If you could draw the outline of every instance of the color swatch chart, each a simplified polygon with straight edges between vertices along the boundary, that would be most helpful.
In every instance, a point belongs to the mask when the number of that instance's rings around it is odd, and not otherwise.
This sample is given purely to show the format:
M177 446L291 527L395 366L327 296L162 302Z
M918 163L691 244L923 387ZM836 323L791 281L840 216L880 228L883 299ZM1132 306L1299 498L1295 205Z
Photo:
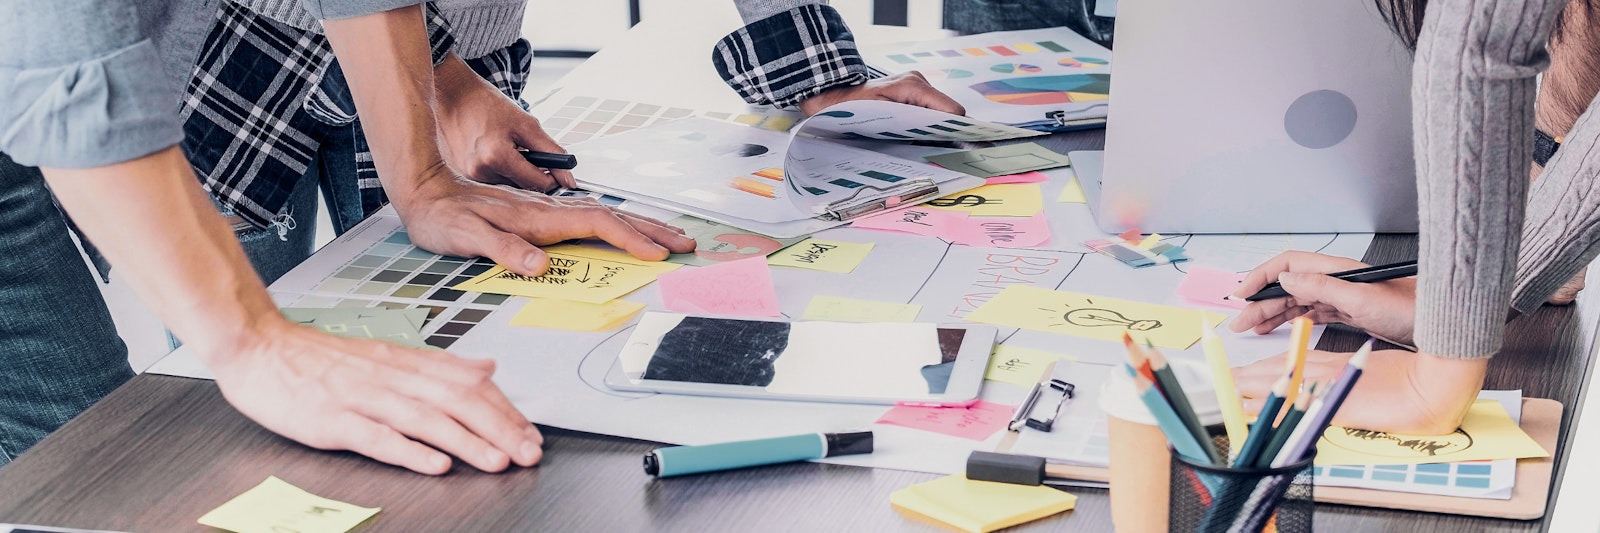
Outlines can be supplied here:
M1402 465L1343 465L1317 466L1313 468L1314 483L1323 486L1337 486L1488 499L1509 499L1515 482L1516 460L1508 460ZM1507 391L1481 391L1478 399L1493 399L1499 401L1513 420L1520 420L1522 400L1521 390Z
M889 59L900 64L912 65L922 61L933 60L938 58L991 56L998 57L1009 57L1042 52L1065 53L1073 52L1069 48L1050 40L1033 42L1025 42L1006 45L996 45L919 51L887 55Z
M697 116L753 126L774 131L786 131L797 122L792 114L778 114L772 115L707 111L635 102L617 99L582 96L573 96L558 107L548 106L555 109L547 114L547 106L542 104L534 111L542 118L541 124L549 135L563 145L581 142L596 137L629 131L661 121ZM559 94L551 98L560 98Z

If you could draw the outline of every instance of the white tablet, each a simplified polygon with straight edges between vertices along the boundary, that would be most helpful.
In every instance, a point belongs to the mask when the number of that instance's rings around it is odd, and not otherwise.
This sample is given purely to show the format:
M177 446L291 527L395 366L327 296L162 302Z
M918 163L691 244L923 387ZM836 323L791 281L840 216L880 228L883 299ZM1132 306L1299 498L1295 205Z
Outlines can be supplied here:
M703 317L651 312L643 316L605 379L607 385L616 390L716 396L874 404L965 405L977 398L997 333L993 326L970 324L798 322Z

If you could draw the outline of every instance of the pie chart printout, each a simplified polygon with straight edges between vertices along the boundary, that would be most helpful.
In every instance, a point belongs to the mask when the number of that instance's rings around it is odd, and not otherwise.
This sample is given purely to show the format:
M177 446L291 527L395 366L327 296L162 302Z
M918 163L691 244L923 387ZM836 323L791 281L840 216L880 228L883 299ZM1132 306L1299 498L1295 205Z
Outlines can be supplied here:
M1002 63L990 67L990 71L1007 74L1018 73L1037 73L1041 71L1040 67L1034 65L1011 63Z
M1071 68L1095 68L1107 65L1109 61L1102 59L1090 57L1068 57L1059 60L1058 63L1061 66Z
M1109 74L1072 74L1074 75L1038 76L996 80L975 84L969 87L988 100L998 103L1013 105L1043 105L1102 100L1108 99L1109 89Z

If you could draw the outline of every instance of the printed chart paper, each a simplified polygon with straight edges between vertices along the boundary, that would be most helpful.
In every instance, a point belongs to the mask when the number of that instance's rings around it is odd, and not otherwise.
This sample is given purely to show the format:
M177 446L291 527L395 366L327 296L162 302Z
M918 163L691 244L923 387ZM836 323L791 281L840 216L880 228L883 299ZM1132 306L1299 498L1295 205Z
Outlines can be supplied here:
M806 320L813 320L860 323L879 322L915 322L921 310L920 305L872 301L824 295L814 296L805 309L802 318Z

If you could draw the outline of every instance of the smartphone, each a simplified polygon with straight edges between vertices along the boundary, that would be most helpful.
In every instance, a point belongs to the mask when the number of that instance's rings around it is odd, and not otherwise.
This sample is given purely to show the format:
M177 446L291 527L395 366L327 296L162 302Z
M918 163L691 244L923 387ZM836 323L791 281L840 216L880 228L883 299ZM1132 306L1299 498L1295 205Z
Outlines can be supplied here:
M798 322L721 318L650 312L643 315L606 377L606 385L617 390L729 397L873 404L966 405L977 399L997 332L994 326L975 324Z

